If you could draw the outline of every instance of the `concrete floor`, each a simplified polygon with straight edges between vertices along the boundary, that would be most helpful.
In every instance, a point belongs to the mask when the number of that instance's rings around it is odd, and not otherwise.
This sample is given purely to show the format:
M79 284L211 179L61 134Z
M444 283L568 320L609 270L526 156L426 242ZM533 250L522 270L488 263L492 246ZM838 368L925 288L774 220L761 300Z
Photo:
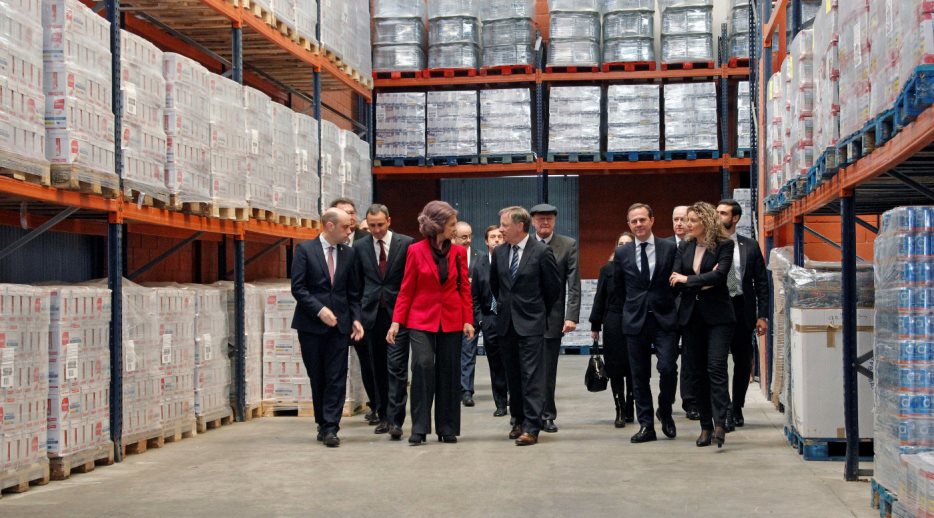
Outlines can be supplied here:
M559 434L542 434L539 446L520 448L507 439L508 417L494 418L485 359L478 362L478 406L463 409L463 435L455 446L433 442L414 448L373 434L360 415L344 419L341 448L327 449L315 441L312 418L271 417L225 427L126 459L123 463L15 495L5 495L0 502L0 516L43 517L66 513L70 516L446 516L740 516L763 515L809 517L876 516L869 506L869 483L844 483L841 462L805 462L786 443L781 432L782 416L751 386L746 409L746 427L728 435L724 449L695 447L698 425L677 414L678 438L651 443L633 446L628 439L638 429L633 424L621 430L612 427L613 411L610 393L589 394L582 385L586 357L566 356L561 359L559 375Z

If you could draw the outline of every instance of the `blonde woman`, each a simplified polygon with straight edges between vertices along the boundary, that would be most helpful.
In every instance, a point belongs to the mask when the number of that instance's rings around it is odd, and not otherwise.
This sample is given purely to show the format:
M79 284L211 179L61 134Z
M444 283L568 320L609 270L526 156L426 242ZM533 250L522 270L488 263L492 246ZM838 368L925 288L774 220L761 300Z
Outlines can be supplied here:
M695 391L700 413L701 433L696 442L697 447L709 446L714 439L721 448L725 440L725 424L730 403L727 362L735 321L735 316L726 281L732 267L734 242L723 232L715 206L705 202L698 202L689 207L687 214L687 239L680 244L669 283L680 294L679 323L682 329L683 347L689 360L693 363L697 377Z

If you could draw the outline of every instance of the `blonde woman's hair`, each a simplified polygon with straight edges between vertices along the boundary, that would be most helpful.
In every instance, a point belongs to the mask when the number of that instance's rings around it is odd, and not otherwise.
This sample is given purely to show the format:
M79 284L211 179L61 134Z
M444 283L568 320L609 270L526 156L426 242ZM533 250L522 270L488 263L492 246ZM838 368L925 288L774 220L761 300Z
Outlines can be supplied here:
M705 246L709 248L714 248L729 238L721 226L718 213L713 205L707 202L699 201L688 207L688 213L694 212L705 228L705 234L704 236ZM688 238L693 240L693 237Z

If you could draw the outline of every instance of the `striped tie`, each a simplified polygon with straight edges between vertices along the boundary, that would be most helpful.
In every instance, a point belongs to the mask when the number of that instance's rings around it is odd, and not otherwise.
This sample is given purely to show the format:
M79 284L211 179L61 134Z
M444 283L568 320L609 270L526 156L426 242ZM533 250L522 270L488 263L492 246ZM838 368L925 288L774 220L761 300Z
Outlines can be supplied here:
M496 297L491 294L491 303L490 305L491 313L496 314L497 314L498 306L497 302Z
M519 255L519 249L518 245L513 245L512 250L512 256L510 264L510 269L512 280L516 279L518 271Z

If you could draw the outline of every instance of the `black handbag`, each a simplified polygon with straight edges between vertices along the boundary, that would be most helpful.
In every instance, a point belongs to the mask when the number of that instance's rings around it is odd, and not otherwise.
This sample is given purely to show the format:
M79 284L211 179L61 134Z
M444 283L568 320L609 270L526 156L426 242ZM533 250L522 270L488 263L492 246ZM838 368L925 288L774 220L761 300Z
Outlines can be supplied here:
M585 374L585 385L588 391L593 392L598 392L606 390L608 385L609 379L606 373L604 361L599 353L599 343L595 340L591 349L591 354Z

